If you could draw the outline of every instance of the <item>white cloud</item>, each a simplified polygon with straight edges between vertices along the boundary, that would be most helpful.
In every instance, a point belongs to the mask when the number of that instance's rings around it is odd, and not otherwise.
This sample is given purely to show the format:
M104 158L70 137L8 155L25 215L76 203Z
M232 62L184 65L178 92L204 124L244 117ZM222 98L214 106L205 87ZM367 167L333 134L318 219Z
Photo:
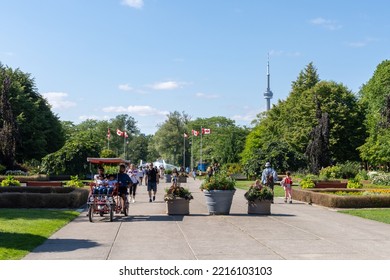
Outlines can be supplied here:
M256 119L257 113L255 112L249 112L243 115L235 115L231 117L234 120L238 121L251 122L255 119Z
M176 89L180 87L180 84L178 82L172 81L166 81L168 82L164 82L156 83L150 86L152 89L159 90L169 90Z
M347 43L347 45L354 48L358 48L365 47L372 42L377 41L378 41L378 39L372 38L367 38L365 39L360 41L352 42Z
M111 107L107 107L103 108L103 111L109 113L129 113L134 114L140 116L146 116L165 115L169 114L169 112L156 109L149 106L130 106L126 107L122 106L109 106Z
M214 95L210 94L209 95L204 93L198 92L200 93L196 93L195 96L199 98L210 99L220 98L219 97L218 95Z
M134 89L130 86L127 84L120 84L118 87L119 90L126 91L133 91Z
M332 20L321 18L323 17L320 17L310 20L310 23L314 25L317 25L329 30L336 30L342 28L342 24L341 26L336 20Z
M42 94L44 98L46 98L49 103L52 107L54 109L67 109L73 107L75 107L77 104L74 102L65 99L69 98L68 97L68 94L63 92L47 92L49 93L44 93Z
M131 8L142 9L144 5L144 1L142 0L122 0L122 3L123 5L131 7Z

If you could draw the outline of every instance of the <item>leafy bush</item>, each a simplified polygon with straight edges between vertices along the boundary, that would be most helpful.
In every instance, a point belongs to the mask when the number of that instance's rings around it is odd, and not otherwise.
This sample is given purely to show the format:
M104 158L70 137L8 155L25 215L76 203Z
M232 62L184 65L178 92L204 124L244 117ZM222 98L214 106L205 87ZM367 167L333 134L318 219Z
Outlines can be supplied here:
M347 188L350 189L358 189L363 188L363 184L362 183L361 184L359 180L355 178L356 179L349 179L347 184Z
M374 184L379 185L390 186L390 174L388 173L378 173L377 175L373 177L372 182Z
M307 175L309 176L304 177L300 182L300 186L302 189L313 188L315 187L315 184L313 180L313 176Z
M168 175L171 175L172 174L172 170L168 169L165 169L164 173Z
M3 187L12 186L21 186L20 181L16 180L13 176L9 175L1 182L1 186Z
M262 200L273 200L274 194L272 190L270 188L266 187L259 188L254 186L251 186L248 191L244 195L247 200L252 202L256 200L257 199L261 201Z
M340 177L344 179L354 178L359 172L361 167L360 164L361 163L356 162L348 161L342 164L338 164L336 165L340 167Z
M320 177L326 179L332 178L330 179L340 178L341 176L341 167L336 165L334 166L329 166L320 170Z
M241 164L237 163L226 163L222 168L222 170L226 171L228 175L235 174L243 173L243 166Z
M360 181L363 180L367 180L369 179L368 172L365 170L360 170L358 174L355 176L355 180L356 179Z
M224 171L220 171L212 176L205 179L200 187L201 190L208 190L206 191L215 190L233 190L235 189L235 185L236 183L234 179L227 175L228 174Z
M69 180L66 184L67 186L72 187L80 188L84 186L84 184L78 177L78 175L74 176L71 176L71 180Z

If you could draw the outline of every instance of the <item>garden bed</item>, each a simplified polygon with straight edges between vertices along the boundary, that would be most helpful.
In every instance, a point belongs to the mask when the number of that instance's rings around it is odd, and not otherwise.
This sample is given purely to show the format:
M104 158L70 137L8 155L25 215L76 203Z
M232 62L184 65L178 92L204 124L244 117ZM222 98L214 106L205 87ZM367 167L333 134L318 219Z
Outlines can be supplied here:
M0 187L0 208L76 208L80 207L86 203L88 197L89 189L68 187Z
M294 200L302 201L311 204L315 204L327 207L336 208L390 208L390 195L352 195L350 196L346 195L340 196L333 193L341 190L339 188L317 189L296 189L294 188L292 193ZM343 192L359 192L370 191L369 189L344 189Z

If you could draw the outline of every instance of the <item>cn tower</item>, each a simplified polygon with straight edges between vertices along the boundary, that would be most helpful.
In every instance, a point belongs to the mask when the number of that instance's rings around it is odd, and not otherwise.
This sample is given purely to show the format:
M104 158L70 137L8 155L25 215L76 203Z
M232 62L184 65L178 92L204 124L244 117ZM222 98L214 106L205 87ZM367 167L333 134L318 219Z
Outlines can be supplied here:
M273 95L272 91L270 89L270 80L269 63L269 57L268 55L267 70L267 88L265 92L264 93L264 97L266 100L267 104L266 109L267 111L270 110L270 100L272 99Z

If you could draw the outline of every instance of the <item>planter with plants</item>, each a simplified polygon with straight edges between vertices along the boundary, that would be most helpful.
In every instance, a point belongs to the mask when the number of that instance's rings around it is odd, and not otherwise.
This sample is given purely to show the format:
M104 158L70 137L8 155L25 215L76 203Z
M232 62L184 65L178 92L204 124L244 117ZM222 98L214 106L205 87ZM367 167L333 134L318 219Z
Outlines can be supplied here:
M189 213L189 201L194 198L189 190L179 186L179 184L174 184L168 189L166 189L166 193L165 194L164 199L166 202L167 210L167 214L170 215L188 215Z
M181 183L187 183L187 179L188 175L184 172L180 172L178 176L178 182Z
M165 178L165 183L171 183L172 179L172 170L167 170L169 169L165 170L165 176L164 174Z
M229 214L233 198L235 191L235 180L229 176L227 176L226 172L221 171L217 173L212 176L205 179L200 188L203 192L205 196L206 202L208 208L209 214L214 215L224 215Z
M13 176L9 175L7 175L5 179L1 181L1 185L2 187L13 186L21 186L21 185L20 181L15 179Z
M271 214L271 203L273 200L274 195L273 191L269 188L264 186L265 187L259 186L251 186L247 192L244 195L248 202L248 214L252 214L269 215Z

